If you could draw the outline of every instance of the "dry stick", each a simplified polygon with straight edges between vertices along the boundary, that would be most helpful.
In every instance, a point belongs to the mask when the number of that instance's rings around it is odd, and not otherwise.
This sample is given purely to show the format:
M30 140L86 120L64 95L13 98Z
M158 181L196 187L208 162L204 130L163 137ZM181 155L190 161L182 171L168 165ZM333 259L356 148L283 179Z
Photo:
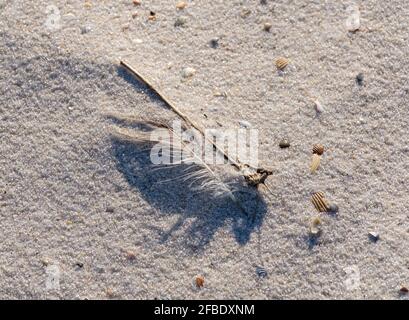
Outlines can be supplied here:
M170 109L174 112L181 118L190 126L198 130L203 136L206 140L212 144L216 151L220 152L228 162L238 170L240 171L242 169L242 165L236 161L230 158L228 154L213 141L211 139L207 139L203 129L195 123L186 115L181 111L162 93L155 88L152 83L143 76L134 68L123 60L121 60L119 64L128 70L128 71L140 81L146 85L160 97ZM263 174L268 176L273 173L271 171L260 168L256 168L249 166L250 168L255 169L258 173ZM260 183L264 184L264 180Z

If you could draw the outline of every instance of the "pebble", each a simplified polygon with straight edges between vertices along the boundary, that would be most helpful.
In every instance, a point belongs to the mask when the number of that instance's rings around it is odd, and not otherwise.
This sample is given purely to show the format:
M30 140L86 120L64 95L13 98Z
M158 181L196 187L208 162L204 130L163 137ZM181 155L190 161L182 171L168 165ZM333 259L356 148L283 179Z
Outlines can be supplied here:
M282 148L288 148L290 147L290 143L289 141L284 139L285 140L281 140L279 143L279 147Z
M219 45L219 38L217 37L215 37L210 40L210 44L212 48L217 48Z
M79 268L83 268L84 264L79 262L78 262L74 265Z
M239 123L240 127L243 128L247 129L251 128L251 126L250 122L244 120L240 120Z
M376 242L378 241L380 237L379 234L380 233L374 232L369 232L368 235L371 241Z
M362 86L363 85L364 77L363 73L359 73L356 77L356 81L358 85Z
M265 23L263 27L264 31L265 31L269 32L272 26L272 24L267 22L268 23Z
M183 16L181 16L177 18L174 24L175 28L176 27L184 26L187 22L187 17Z
M196 72L196 70L195 69L190 67L185 67L187 68L184 68L182 72L182 76L185 78L189 78L193 76Z
M139 0L133 0L133 4L136 6L141 5L141 1Z

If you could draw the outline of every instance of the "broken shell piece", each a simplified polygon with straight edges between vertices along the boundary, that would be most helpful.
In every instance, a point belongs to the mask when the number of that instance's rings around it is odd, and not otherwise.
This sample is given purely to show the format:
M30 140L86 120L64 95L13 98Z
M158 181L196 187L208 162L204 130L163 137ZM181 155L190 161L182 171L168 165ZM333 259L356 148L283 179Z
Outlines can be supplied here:
M177 18L174 23L174 26L177 27L185 26L188 20L187 21L187 17L183 16L181 16Z
M313 154L315 154L322 155L324 152L324 146L320 144L315 144L313 147Z
M313 236L318 236L321 232L320 226L321 224L321 219L319 217L315 217L311 222L310 229L310 235Z
M204 286L204 281L205 281L203 276L201 275L197 275L199 276L196 276L195 280L195 284L197 288L200 288Z
M246 129L252 128L250 127L252 126L251 123L245 120L240 120L239 123L240 127Z
M312 159L311 165L310 167L311 173L314 173L318 168L320 164L321 156L317 154L313 154Z
M156 21L156 13L152 11L150 11L150 13L148 17L148 20L151 21Z
M369 237L371 241L376 242L379 240L379 233L375 232L370 232L368 233L368 237Z
M277 69L282 70L284 70L289 63L289 60L287 58L282 57L278 58L275 62L275 66L276 64Z
M189 78L193 76L196 72L196 70L195 69L190 67L185 67L187 68L183 69L182 76L185 78Z
M182 10L187 7L187 3L183 1L179 1L176 5L176 8L180 10Z
M242 18L245 18L251 14L251 10L247 9L249 8L244 7L241 12L240 15Z
M323 192L317 192L312 195L312 202L317 210L320 212L326 212L328 211L330 206L329 205L328 201L325 199L324 194Z
M317 100L314 101L315 107L315 109L317 113L322 113L324 112L324 108L321 103Z
M360 29L360 12L358 7L351 5L353 6L349 6L347 9L349 11L349 15L346 21L346 27L349 32L355 32Z

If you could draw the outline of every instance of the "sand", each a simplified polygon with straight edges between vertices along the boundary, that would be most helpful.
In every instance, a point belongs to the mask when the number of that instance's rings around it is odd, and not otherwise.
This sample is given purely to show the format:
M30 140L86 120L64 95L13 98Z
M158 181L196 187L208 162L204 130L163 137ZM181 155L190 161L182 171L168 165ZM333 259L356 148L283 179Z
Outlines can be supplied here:
M408 40L409 7L404 0L360 2L361 29L356 33L347 32L345 24L351 2L329 1L222 1L189 1L185 10L176 10L176 1L142 0L140 6L133 5L131 0L112 1L13 1L1 0L0 8L0 299L399 299L399 288L409 285L408 179L409 87ZM140 162L138 149L134 145L111 140L109 132L114 123L104 115L110 111L145 116L174 116L163 111L163 103L148 89L117 68L119 58L125 59L148 77L187 114L203 126L210 128L238 128L241 121L248 121L259 133L259 164L275 171L267 182L273 193L244 199L248 209L255 213L256 219L250 219L228 201L209 201L207 194L193 194L180 183L158 184L168 173L153 174ZM308 236L309 221L318 214L309 199L313 191L323 191L328 199L340 206L338 215L322 214L322 235L314 242ZM312 145L322 143L326 148L316 175L309 172ZM283 75L277 72L273 61L280 56L289 57L290 63ZM191 285L197 273L205 276L205 286L200 290ZM311 97L318 99L326 110L317 117ZM187 66L197 71L190 79L182 78L182 72ZM379 232L380 239L373 243L367 236L370 231ZM280 149L278 145L283 138L290 140L290 149ZM267 270L267 277L259 277L256 272L257 265ZM358 72L365 76L362 87L355 82ZM219 46L213 49L209 40L219 36ZM149 11L156 12L156 21L148 21ZM273 24L269 33L262 29L265 22ZM176 28L175 21L181 16L185 24ZM226 97L214 95L226 91Z

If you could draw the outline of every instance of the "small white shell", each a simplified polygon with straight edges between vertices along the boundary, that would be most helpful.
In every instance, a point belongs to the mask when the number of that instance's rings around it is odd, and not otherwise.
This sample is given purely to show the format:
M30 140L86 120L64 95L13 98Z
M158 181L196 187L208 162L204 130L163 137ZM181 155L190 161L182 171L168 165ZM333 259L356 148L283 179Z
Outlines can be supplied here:
M349 15L345 22L347 30L350 32L354 32L360 29L360 12L358 7L352 5L347 8Z
M196 72L196 70L195 69L190 67L185 67L187 68L183 69L182 75L184 78L188 78L193 76Z
M317 154L313 154L312 159L311 165L310 167L311 173L314 173L318 168L320 164L321 156Z
M252 124L251 126L251 123L245 120L240 120L239 123L240 127L243 128L247 129L251 128Z
M315 109L317 113L321 113L324 112L324 108L321 103L317 100L314 101L315 107Z

